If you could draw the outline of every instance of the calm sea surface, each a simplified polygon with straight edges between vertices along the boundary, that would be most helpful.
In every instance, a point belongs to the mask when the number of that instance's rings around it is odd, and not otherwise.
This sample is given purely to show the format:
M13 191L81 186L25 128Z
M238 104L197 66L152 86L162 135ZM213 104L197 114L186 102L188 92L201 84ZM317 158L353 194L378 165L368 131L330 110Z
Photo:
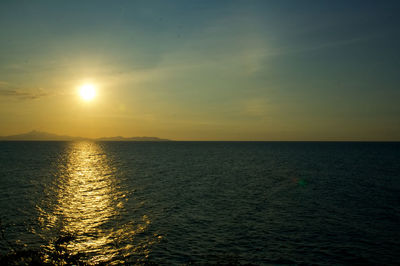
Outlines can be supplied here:
M0 142L0 258L2 263L37 262L52 264L102 263L211 264L317 264L321 265L342 264L400 264L400 143L259 142Z

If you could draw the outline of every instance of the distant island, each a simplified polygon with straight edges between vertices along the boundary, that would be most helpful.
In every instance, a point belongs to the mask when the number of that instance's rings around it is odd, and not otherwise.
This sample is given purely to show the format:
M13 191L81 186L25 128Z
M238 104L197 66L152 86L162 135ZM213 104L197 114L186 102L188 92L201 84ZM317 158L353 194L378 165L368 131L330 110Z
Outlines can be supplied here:
M75 137L63 135L59 135L50 133L33 130L33 131L26 133L14 135L6 136L0 136L0 141L75 141L84 140L107 141L171 141L171 140L154 137L145 137L147 136L139 137L123 137L121 136L111 137L93 138Z

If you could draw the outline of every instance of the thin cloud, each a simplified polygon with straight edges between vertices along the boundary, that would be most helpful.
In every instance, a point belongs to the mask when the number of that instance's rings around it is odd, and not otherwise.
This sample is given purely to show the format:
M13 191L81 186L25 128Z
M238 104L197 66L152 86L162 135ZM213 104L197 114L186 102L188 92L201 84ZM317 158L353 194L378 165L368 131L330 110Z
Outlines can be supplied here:
M10 97L25 100L30 100L37 99L48 96L51 94L41 88L37 89L29 89L17 88L6 82L0 81L0 97Z

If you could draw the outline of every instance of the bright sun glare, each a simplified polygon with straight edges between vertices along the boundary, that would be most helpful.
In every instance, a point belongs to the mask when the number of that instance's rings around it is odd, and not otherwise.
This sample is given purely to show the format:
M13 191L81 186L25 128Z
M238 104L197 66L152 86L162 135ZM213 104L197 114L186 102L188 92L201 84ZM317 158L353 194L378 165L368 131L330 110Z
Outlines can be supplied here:
M96 95L95 86L92 84L85 84L80 87L80 96L81 96L83 100L88 101L92 100L95 96Z

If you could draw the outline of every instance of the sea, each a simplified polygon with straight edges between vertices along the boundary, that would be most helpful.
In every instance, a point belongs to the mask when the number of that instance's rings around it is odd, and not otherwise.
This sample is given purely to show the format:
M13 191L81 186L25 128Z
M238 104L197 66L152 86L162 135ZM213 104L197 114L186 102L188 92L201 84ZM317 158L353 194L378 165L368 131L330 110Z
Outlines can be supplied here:
M2 141L0 145L0 265L13 265L192 265L400 265L400 142L116 142L46 142Z

